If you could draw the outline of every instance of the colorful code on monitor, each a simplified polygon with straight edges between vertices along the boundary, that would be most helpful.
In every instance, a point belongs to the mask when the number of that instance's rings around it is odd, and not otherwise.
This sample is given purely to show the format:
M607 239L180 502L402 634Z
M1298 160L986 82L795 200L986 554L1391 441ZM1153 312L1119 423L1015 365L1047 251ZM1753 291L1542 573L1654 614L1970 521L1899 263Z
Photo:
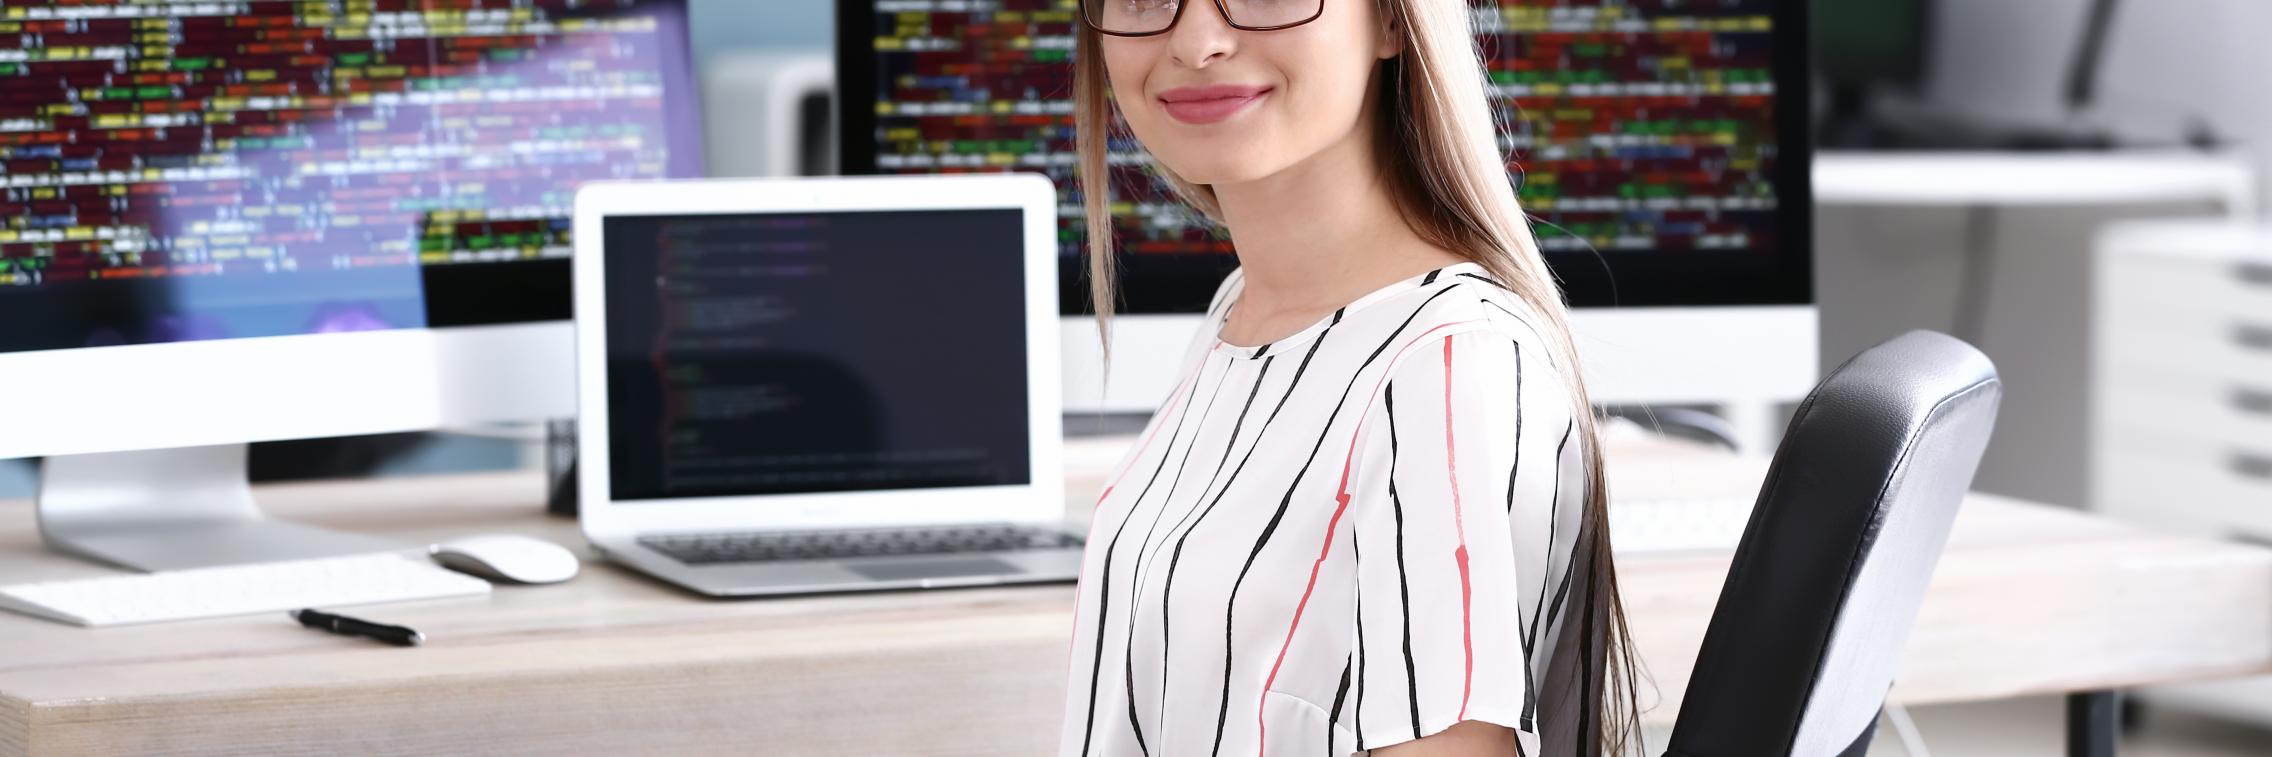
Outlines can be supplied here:
M663 96L668 61L683 55L683 32L674 38L637 0L334 0L330 2L134 2L130 0L10 1L0 19L0 284L246 275L565 258L574 186L583 181L671 176L670 140Z
M1776 170L1778 134L1775 103L1773 0L1510 0L1471 7L1491 97L1502 113L1501 148L1544 249L1654 252L1767 249L1776 245ZM1079 18L1078 0L875 0L876 101L874 107L877 170L890 174L1020 170L1048 173L1060 187L1061 254L1076 258L1085 235L1075 172L1072 57ZM1108 144L1115 188L1110 209L1123 252L1138 255L1222 255L1231 243L1152 175L1140 147L1122 135Z

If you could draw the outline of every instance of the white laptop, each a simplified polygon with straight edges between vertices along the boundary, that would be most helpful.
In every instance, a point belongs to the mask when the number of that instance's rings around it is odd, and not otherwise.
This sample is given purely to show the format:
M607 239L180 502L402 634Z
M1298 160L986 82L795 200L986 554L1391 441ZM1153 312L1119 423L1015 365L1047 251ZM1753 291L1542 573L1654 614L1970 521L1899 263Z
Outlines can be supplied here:
M1078 573L1081 541L1064 526L1055 193L1044 176L998 175L594 183L576 196L574 293L578 348L581 525L589 540L613 559L706 595L757 595L1071 580Z

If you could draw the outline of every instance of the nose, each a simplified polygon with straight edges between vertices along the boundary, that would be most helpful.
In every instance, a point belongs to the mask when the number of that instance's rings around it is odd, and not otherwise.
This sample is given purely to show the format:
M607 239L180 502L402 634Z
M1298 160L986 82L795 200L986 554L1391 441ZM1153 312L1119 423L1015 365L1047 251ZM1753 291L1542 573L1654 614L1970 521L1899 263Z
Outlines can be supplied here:
M1230 26L1216 0L1181 0L1193 7L1183 8L1183 14L1169 34L1169 54L1177 63L1193 69L1202 69L1232 55L1236 51L1238 31Z

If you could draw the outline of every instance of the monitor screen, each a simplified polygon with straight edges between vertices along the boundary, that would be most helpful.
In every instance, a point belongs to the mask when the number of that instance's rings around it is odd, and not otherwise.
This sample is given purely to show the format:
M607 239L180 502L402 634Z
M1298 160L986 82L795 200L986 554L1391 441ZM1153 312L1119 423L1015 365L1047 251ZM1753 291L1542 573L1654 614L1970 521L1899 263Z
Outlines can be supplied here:
M683 0L380 0L346 5L296 2L150 3L113 0L34 0L0 14L0 272L0 352L379 329L475 325L569 318L569 227L574 189L586 180L700 175L701 166Z
M1502 146L1512 158L1509 168L1549 262L1574 305L1793 304L1811 302L1805 4L1772 0L1502 0L1472 6L1492 100L1504 111ZM1014 170L1047 172L1060 187L1061 307L1068 314L1087 311L1082 261L1085 236L1075 166L1072 60L1079 0L846 0L838 4L840 139L845 173L915 173ZM1199 312L1234 261L1229 240L1153 178L1138 144L1114 139L1114 227L1121 242L1126 312Z
M1814 37L1814 71L1833 86L1885 86L1914 88L1922 84L1927 72L1927 49L1931 7L1929 0L1876 0L1858 3L1835 0L1810 0Z
M614 500L1030 484L1031 480L1023 210L877 211L610 217L603 219L610 489Z

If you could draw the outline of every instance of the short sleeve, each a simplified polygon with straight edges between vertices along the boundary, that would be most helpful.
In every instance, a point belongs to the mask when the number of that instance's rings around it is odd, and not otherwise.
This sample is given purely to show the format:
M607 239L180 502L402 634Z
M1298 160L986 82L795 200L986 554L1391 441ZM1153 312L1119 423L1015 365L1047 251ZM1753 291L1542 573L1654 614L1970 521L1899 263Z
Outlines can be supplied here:
M1539 351L1497 330L1461 333L1417 346L1399 358L1361 428L1350 503L1358 566L1352 647L1357 704L1344 720L1365 750L1430 736L1466 719L1515 728L1528 754L1538 754L1535 683L1544 671L1546 648L1528 620L1542 614L1545 584L1567 570L1568 555L1555 553L1554 523L1562 514L1558 478L1564 474L1559 445L1572 414L1569 392Z

